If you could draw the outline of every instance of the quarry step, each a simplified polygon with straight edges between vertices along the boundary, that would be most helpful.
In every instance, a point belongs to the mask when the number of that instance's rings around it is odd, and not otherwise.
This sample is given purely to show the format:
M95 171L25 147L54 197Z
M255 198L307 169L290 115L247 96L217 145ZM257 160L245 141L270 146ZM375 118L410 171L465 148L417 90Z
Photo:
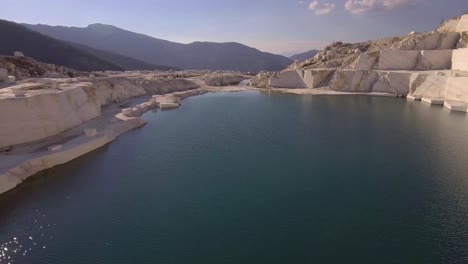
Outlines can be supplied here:
M467 112L468 110L468 104L463 102L453 101L445 101L444 104L445 107L452 111L459 112Z
M407 98L407 100L420 101L421 101L422 97L419 95L409 95L405 98Z
M161 110L170 109L172 109L180 107L180 104L176 103L159 103L159 106Z
M431 98L423 97L421 100L426 103L433 105L444 105L444 99L438 98Z

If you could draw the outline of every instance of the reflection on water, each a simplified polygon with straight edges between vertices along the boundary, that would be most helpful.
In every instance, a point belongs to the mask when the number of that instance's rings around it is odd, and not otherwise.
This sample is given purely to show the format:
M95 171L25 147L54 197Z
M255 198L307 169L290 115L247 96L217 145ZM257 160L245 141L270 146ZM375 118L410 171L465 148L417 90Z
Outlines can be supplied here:
M48 224L48 220L45 214L42 213L38 210L36 210L27 226L21 226L19 230L8 240L2 240L2 244L0 244L0 263L15 263L15 259L20 259L28 254L32 254L38 250L45 249L49 241L53 239L53 231L54 225Z

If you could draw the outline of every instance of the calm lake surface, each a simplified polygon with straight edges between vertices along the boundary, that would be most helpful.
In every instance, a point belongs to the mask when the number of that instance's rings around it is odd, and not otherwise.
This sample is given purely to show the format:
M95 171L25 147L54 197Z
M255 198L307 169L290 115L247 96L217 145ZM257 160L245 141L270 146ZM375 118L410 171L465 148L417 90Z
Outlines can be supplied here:
M111 144L72 162L45 172L18 188L0 197L0 263L50 264L119 263L340 263L468 263L468 117L464 114L451 113L445 109L403 99L348 96L323 97L260 94L256 92L206 94L185 100L181 108L171 111L145 114L148 125L123 135Z

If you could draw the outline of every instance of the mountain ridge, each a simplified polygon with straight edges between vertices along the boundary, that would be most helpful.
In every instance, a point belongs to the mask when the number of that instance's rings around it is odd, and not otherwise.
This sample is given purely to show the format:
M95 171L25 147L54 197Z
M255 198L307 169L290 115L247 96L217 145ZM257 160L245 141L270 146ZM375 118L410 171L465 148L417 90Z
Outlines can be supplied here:
M0 20L0 35L5 36L0 43L0 55L12 55L16 51L22 51L29 57L33 58L38 61L63 66L77 70L91 71L96 70L114 70L121 71L125 69L113 63L102 59L79 49L65 42L58 40L35 31L16 23L5 20Z
M91 24L86 27L73 27L23 24L25 26L31 29L54 38L87 46L93 48L107 51L144 61L148 63L159 65L169 65L177 68L190 69L218 70L259 71L265 70L269 71L282 69L293 62L290 59L283 56L260 51L256 49L237 42L227 42L221 43L197 41L188 44L184 44L156 38L141 33L137 33L114 26L99 23Z

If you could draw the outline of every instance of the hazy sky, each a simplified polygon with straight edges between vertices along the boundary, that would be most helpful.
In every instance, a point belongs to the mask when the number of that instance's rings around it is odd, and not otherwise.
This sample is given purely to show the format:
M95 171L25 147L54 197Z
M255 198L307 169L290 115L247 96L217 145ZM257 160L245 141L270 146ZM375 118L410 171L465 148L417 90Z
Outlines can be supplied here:
M292 0L113 0L0 0L0 18L13 21L35 24L39 23L53 25L77 26L82 27L94 23L110 24L129 30L172 41L187 43L194 41L212 41L219 42L236 41L255 47L261 50L276 53L303 51L315 48L321 48L332 41L355 41L406 34L412 31L430 31L439 24L441 20L468 12L468 0L310 0L306 1Z

